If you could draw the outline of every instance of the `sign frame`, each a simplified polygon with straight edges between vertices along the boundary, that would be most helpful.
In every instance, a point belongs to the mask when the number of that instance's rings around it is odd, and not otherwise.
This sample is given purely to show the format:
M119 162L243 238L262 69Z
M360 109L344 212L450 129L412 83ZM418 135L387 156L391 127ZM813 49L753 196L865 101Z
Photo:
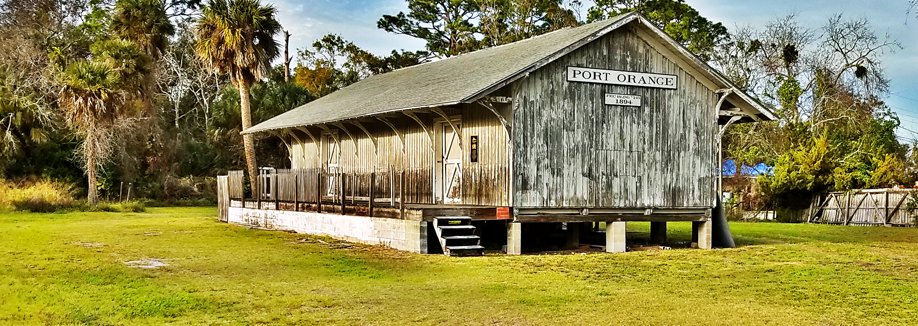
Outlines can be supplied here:
M670 74L645 73L615 70L592 68L573 66L567 66L566 79L569 82L589 83L626 86L630 86L650 88L670 89L674 90L678 89L678 76ZM640 83L639 80L646 81L654 81L651 83ZM589 78L583 77L585 72L589 73Z
M642 95L621 94L613 93L604 93L604 105L617 106L642 107Z

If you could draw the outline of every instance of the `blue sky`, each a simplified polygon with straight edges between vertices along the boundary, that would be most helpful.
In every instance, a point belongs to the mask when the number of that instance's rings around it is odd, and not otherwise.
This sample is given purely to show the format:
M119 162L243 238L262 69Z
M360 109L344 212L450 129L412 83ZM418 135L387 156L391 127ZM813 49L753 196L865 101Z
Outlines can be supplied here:
M760 1L740 0L688 0L686 1L708 19L721 22L730 29L740 26L750 26L760 28L774 18L796 13L800 21L809 28L816 30L833 14L841 13L850 18L867 18L879 34L887 33L905 48L885 55L884 60L888 77L891 81L891 94L884 100L899 116L902 121L902 128L897 133L902 140L918 139L918 19L913 12L910 18L905 12L909 9L908 0L883 0L875 1L853 0L820 1L780 0ZM291 34L291 52L295 54L295 49L308 47L313 41L329 33L338 34L365 49L376 54L385 54L394 49L416 50L424 48L424 42L405 36L392 34L376 28L376 21L385 14L396 14L407 9L407 2L403 0L381 0L377 1L357 0L307 0L303 1L283 0L264 0L272 3L278 8L280 21ZM591 1L583 0L583 12L592 5Z

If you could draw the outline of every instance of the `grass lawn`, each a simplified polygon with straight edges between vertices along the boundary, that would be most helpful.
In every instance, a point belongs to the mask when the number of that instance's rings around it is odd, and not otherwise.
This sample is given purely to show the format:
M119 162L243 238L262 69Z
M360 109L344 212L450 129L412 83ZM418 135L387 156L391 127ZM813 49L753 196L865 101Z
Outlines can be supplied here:
M152 208L143 213L0 214L0 325L99 325L226 324L365 325L776 325L851 325L918 324L918 229L757 223L733 223L731 227L741 248L709 251L689 249L602 254L453 257L411 254L372 246L350 245L317 236L252 230L215 221L216 208ZM689 223L670 223L670 237L677 241L690 237ZM125 262L155 259L169 266L147 269L128 266ZM646 237L650 225L629 222L630 237Z

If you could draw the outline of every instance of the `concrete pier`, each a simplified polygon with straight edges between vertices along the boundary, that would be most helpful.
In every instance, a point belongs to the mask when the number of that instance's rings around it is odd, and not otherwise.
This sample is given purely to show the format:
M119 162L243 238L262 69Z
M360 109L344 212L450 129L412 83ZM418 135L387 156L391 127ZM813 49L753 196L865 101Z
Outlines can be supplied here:
M511 222L508 226L507 249L507 254L516 255L520 255L522 252L522 238L521 240L522 223L516 222Z
M606 252L626 252L626 222L606 222Z

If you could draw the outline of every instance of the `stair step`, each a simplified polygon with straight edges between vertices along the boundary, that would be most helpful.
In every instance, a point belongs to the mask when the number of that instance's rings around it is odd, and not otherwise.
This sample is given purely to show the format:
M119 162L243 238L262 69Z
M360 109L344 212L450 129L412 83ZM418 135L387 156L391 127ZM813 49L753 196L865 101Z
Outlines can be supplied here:
M483 246L479 245L465 245L463 246L446 246L447 249L451 251L456 250L483 250L484 248Z
M477 235L456 235L452 236L443 236L442 238L446 240L459 240L461 239L466 240L477 239L481 238Z
M467 229L475 229L476 227L472 225L439 225L441 226L437 226L442 230Z

